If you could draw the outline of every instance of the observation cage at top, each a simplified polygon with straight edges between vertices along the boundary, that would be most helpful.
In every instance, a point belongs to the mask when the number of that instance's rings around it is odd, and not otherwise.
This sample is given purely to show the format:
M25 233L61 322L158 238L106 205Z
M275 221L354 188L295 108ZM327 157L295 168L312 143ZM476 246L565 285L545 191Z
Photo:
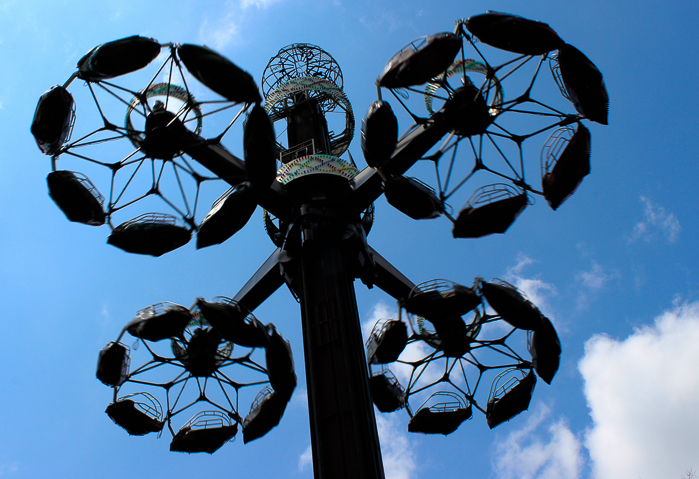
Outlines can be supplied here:
M347 150L354 136L355 116L343 89L343 74L332 56L313 44L290 44L269 61L262 78L262 97L252 77L221 55L203 46L167 43L136 36L99 45L85 55L67 81L50 89L39 99L31 129L39 148L52 159L48 182L50 197L71 221L110 228L108 243L131 253L160 256L187 244L195 233L197 249L222 243L236 234L262 206L266 231L276 249L234 298L197 299L191 308L165 302L142 310L100 354L97 378L115 390L107 415L130 434L171 432L171 451L212 453L243 430L244 443L263 436L278 424L297 383L291 349L273 325L260 322L251 312L284 283L301 304L316 477L383 477L371 400L382 413L406 408L411 432L450 434L479 410L492 428L527 410L537 376L550 384L559 366L561 346L553 324L511 284L477 278L471 288L441 279L415 285L368 244L375 200L383 194L391 205L415 221L445 217L455 238L476 238L506 231L536 196L543 196L554 211L572 195L589 172L591 135L585 120L607 125L608 98L602 75L593 63L546 24L509 14L489 12L456 22L455 30L414 40L391 58L376 83L378 97L361 123L361 147L368 166L360 170ZM377 286L397 300L400 317L384 319L369 336L363 353L353 282L357 277L369 287ZM336 436L365 438L356 451L338 450L333 441ZM228 148L242 122L244 156L238 159ZM328 404L339 408L340 424L331 426L321 409ZM398 118L388 100L412 123L399 138ZM257 391L246 416L239 397ZM77 123L75 94L87 106ZM124 344L125 333L135 338L133 349ZM144 364L131 368L138 353ZM200 204L213 204L205 215Z

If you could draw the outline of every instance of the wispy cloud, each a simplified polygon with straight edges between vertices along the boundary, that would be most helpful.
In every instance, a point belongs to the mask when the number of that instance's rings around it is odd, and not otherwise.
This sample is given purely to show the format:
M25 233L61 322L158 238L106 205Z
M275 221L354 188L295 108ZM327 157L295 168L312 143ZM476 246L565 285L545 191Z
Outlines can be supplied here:
M505 440L497 439L496 445L492 461L493 475L499 479L556 479L560 478L573 479L580 477L583 462L581 443L569 428L564 420L550 421L550 409L540 402L535 410L531 412L524 427L509 434Z
M109 308L107 304L103 304L100 313L100 319L99 323L101 327L105 330L110 330L114 328L114 321L110 312Z
M240 9L246 9L253 6L259 8L267 8L271 5L279 2L282 0L240 0Z
M594 260L590 270L581 272L575 278L582 283L585 287L591 290L601 290L607 282L611 279L610 275L604 272L602 267Z
M537 262L525 254L521 253L517 255L516 264L507 270L507 276L513 276L517 277L521 275L524 268Z
M312 446L313 445L309 444L305 451L300 455L298 463L298 471L303 472L307 468L311 466L313 461Z
M579 310L585 309L594 295L605 288L608 282L620 276L616 273L607 272L597 261L592 261L591 265L589 270L579 272L575 278L580 287L578 293L577 301Z
M305 410L308 406L308 400L307 391L305 387L297 387L290 401L294 406L298 406Z
M17 463L13 462L6 462L4 463L0 463L0 476L5 476L6 474L14 476L19 471L19 467Z
M593 464L592 477L598 479L669 477L680 477L688 467L695 467L699 462L696 446L699 442L699 411L696 407L696 401L699 396L699 376L695 373L699 360L699 302L677 305L656 319L654 325L638 329L626 339L619 340L603 335L596 335L586 343L584 356L578 366L584 380L584 390L593 424L586 436L586 443Z
M405 363L421 361L434 351L422 341L418 341L409 344L402 353L400 358L402 362L398 362L390 364L390 370L402 386L406 387L413 371L413 366ZM362 330L365 342L368 339L374 326L379 320L386 319L398 319L398 311L395 306L390 306L383 302L379 302L372 308L368 318L362 324ZM443 374L442 366L434 363L428 365L421 375L418 384L423 385L432 383L439 379Z
M368 339L375 325L379 320L386 319L397 319L398 315L397 309L394 305L390 305L384 302L379 302L372 307L367 319L362 322L362 333L365 341Z
M553 311L550 305L550 298L558 294L555 285L546 282L536 277L532 278L523 276L523 270L528 266L535 263L533 259L521 253L517 258L517 263L512 267L508 269L504 279L523 292L532 303L538 307L543 314L553 320Z
M645 196L641 196L640 200L643 205L643 219L635 225L633 232L629 238L629 242L634 242L641 239L647 242L655 241L661 236L667 243L673 243L677 241L681 228L679 221L675 215L665 210L665 208L653 202Z
M117 6L114 11L111 18L112 21L116 21L121 19L123 15L123 9L121 6Z
M386 479L410 479L416 469L415 446L413 442L408 437L404 423L394 416L387 417L382 415L376 417Z
M222 50L235 41L240 31L239 23L235 21L236 17L235 12L230 12L217 18L211 19L205 19L200 27L200 38L202 42L216 50Z
M398 9L387 9L383 7L378 2L372 5L372 11L367 14L360 17L360 22L370 29L377 30L381 30L390 33L411 26L413 15L406 15Z
M273 5L283 2L285 0L239 0L227 2L226 6L221 8L216 16L204 18L200 26L199 33L200 41L216 50L223 50L233 44L239 43L242 32L243 25L250 22L249 10L253 8L260 10L266 9Z

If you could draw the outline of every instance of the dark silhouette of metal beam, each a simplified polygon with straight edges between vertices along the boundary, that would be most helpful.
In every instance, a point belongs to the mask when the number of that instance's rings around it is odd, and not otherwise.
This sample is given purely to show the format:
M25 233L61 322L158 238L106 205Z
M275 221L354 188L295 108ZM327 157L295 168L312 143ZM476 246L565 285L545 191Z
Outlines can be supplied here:
M338 247L329 246L305 252L301 262L301 277L303 285L301 301L305 358L315 478L321 479L380 479L384 477L380 446L372 402L368 385L368 374L352 277L348 271L346 258Z
M251 311L255 309L275 292L284 283L279 266L279 258L280 249L276 249L270 256L234 297L233 299L242 304Z

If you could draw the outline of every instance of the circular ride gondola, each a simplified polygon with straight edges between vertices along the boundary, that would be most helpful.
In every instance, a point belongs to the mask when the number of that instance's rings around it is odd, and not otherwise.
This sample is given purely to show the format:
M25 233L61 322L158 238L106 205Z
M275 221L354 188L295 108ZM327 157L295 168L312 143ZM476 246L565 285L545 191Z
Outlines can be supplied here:
M172 436L170 451L193 453L201 452L212 453L236 437L238 430L242 429L245 443L261 437L278 424L296 386L296 376L290 347L273 325L264 325L241 305L227 298L218 297L212 303L199 298L191 309L172 303L160 303L143 309L126 325L117 339L103 348L99 355L97 377L106 385L114 388L113 401L106 409L108 416L131 435L160 434L166 426ZM126 333L135 339L132 348L124 344ZM245 413L243 397L250 397L250 411ZM264 354L264 365L258 356ZM259 390L255 397L251 393Z
M71 221L98 226L107 223L112 231L107 242L128 252L159 256L186 244L196 233L199 248L223 242L245 225L256 207L241 160L228 152L221 142L262 100L251 76L217 53L207 48L194 45L161 44L152 39L134 36L96 46L78 62L78 68L63 85L56 85L39 99L31 129L40 150L51 157L52 171L47 178L50 196ZM222 199L214 201L224 188L208 186L223 181L231 187ZM208 216L201 203L214 202ZM225 156L226 162L212 162L212 156ZM73 93L79 98L80 110L77 115ZM129 215L137 202L142 213ZM251 120L256 126L267 117Z
M371 384L374 403L381 412L392 412L405 407L410 417L408 431L429 434L451 434L465 421L471 418L474 409L483 412L491 429L511 419L528 408L537 376L550 384L559 366L561 350L559 339L550 321L512 285L500 280L486 282L478 277L472 288L444 280L432 280L416 286L408 297L399 302L399 318L379 320L366 343L367 359L371 372ZM400 375L407 385L402 386L395 374Z
M367 163L381 172L387 201L412 219L427 219L445 216L453 223L454 238L474 238L506 231L536 195L544 196L554 211L572 194L590 171L590 132L582 123L587 120L606 125L608 120L608 97L601 73L583 53L565 42L547 24L504 13L488 12L456 22L454 33L439 33L414 40L391 58L377 80L379 98L369 109L362 125L362 145ZM433 149L431 143L421 150L418 163L402 151L403 146L418 136L439 136L439 145ZM414 124L398 139L397 119L389 100ZM542 150L540 165L530 165L531 148ZM407 165L420 179L403 176ZM549 134L542 147L535 139ZM565 100L569 100L575 110L566 109Z

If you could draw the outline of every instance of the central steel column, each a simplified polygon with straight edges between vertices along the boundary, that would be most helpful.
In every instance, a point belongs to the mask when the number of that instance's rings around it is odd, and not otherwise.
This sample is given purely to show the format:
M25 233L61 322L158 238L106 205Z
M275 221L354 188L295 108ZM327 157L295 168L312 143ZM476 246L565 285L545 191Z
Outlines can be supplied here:
M353 283L353 275L349 273L346 257L339 245L319 245L313 248L305 248L300 263L300 274L302 282L301 302L306 370L315 479L384 479L384 473L374 412L369 390L367 368Z

